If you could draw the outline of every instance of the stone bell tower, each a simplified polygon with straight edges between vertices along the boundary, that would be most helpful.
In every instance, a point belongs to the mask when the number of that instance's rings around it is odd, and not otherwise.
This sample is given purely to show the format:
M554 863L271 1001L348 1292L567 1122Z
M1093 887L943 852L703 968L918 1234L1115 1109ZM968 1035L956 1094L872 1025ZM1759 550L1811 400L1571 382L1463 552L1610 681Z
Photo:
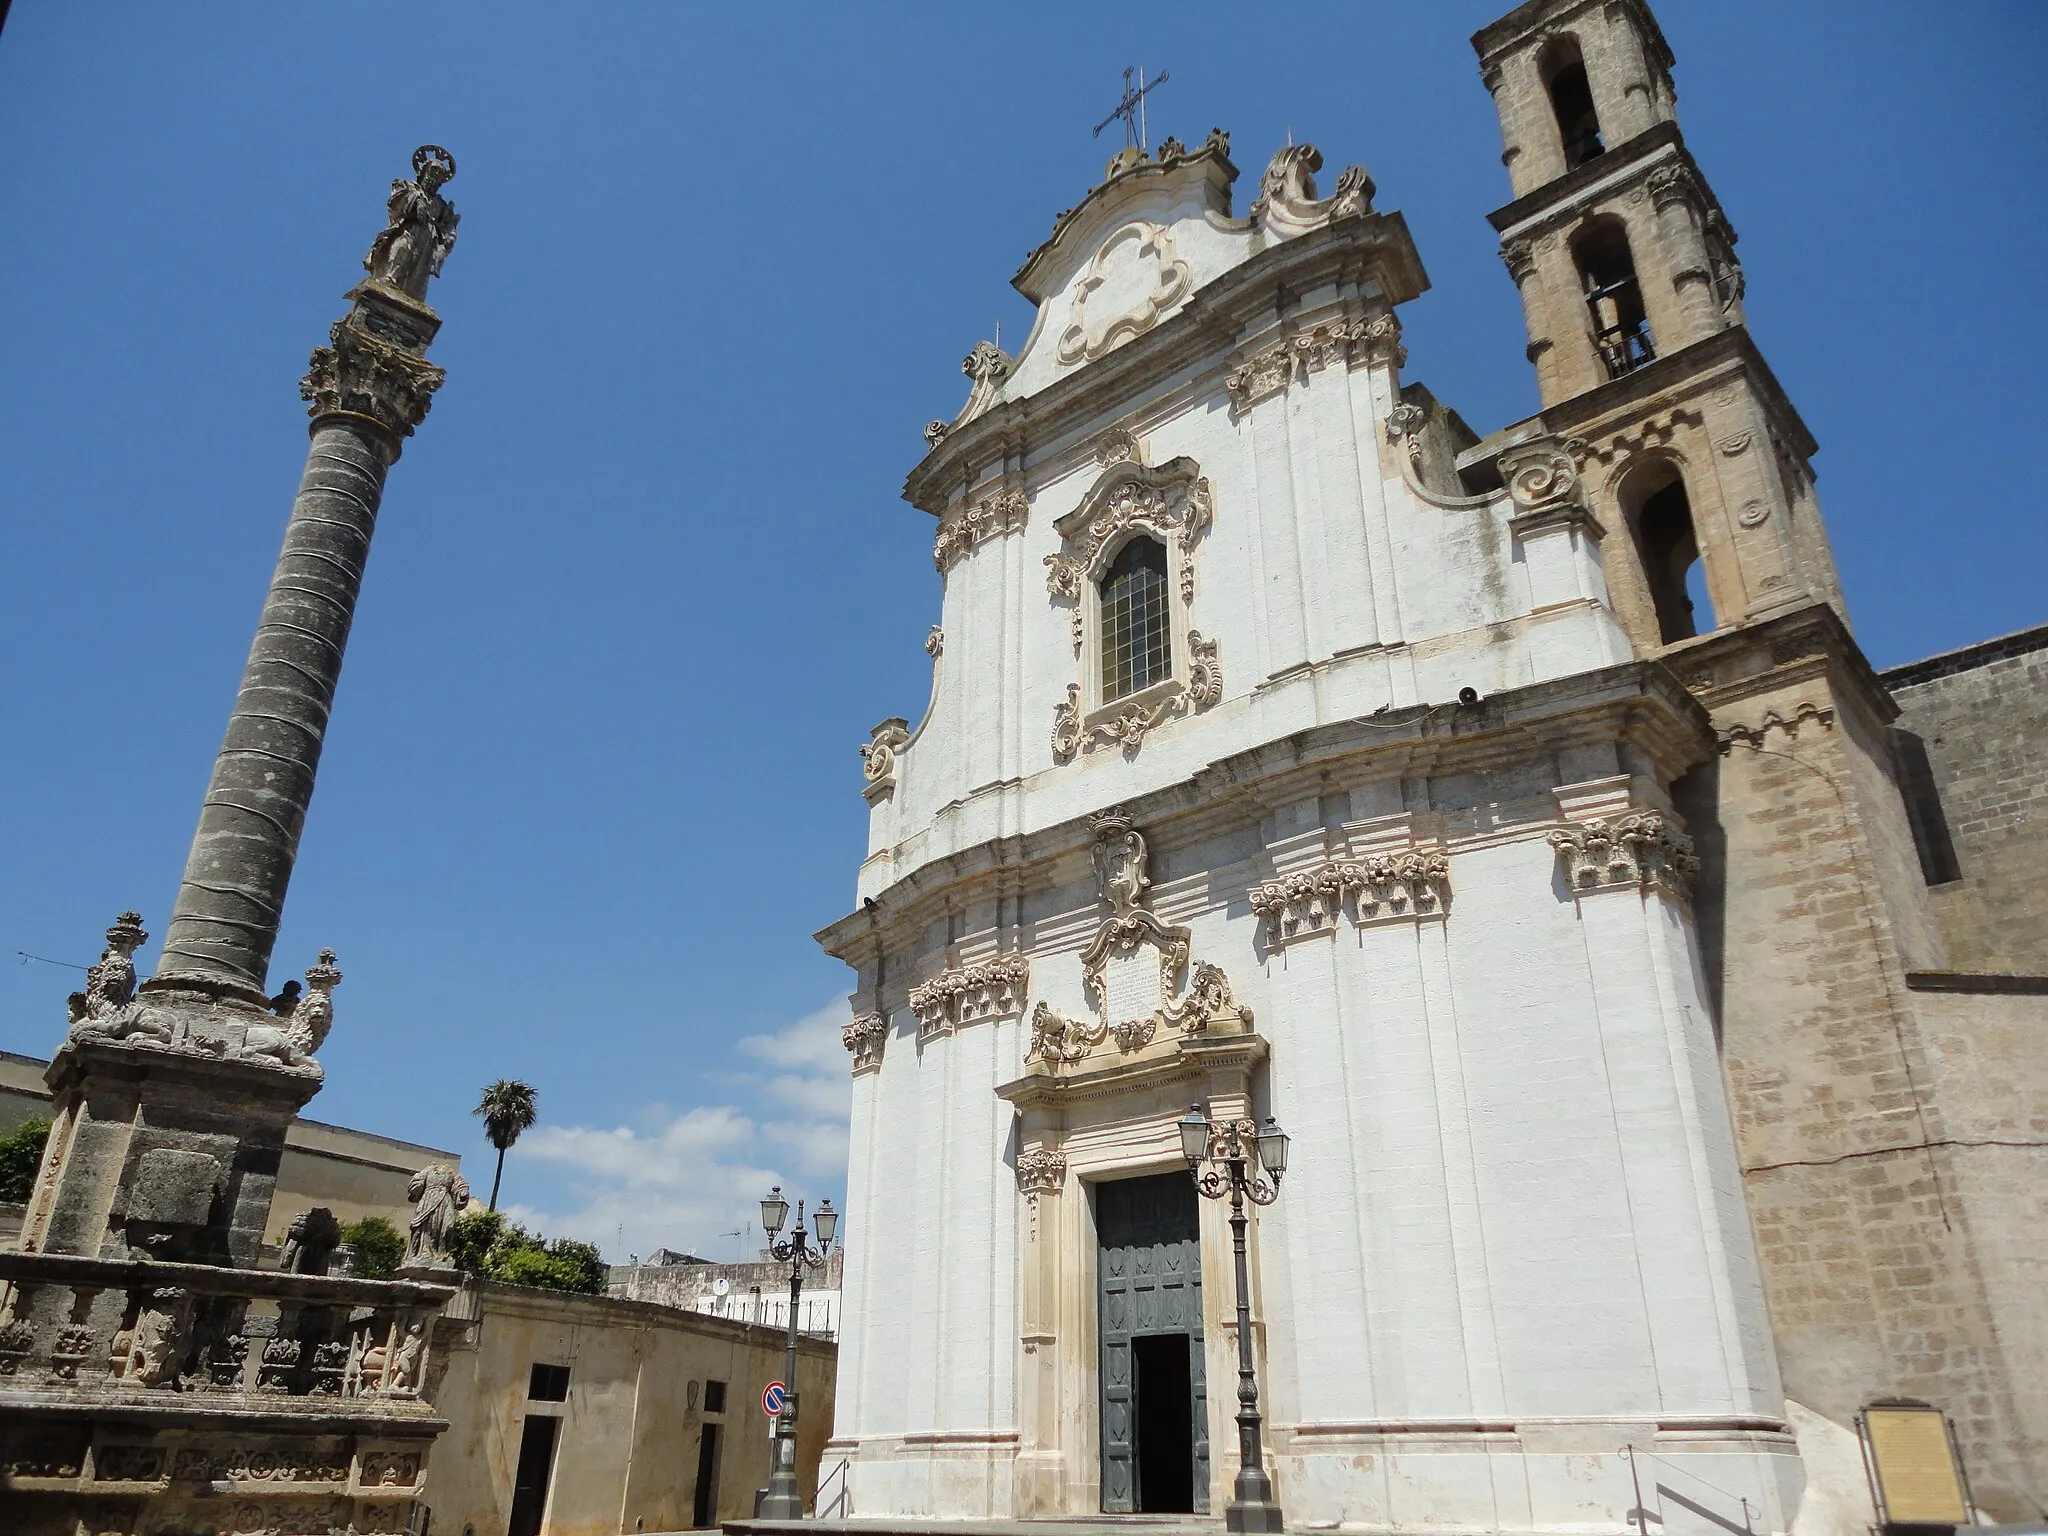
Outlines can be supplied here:
M1640 652L1820 601L1841 609L1843 602L1807 463L1816 446L1749 335L1734 230L1684 142L1676 117L1671 53L1653 15L1640 0L1529 0L1473 38L1500 119L1514 200L1490 215L1523 305L1545 429L1577 440L1594 513L1606 528L1607 575L1615 608ZM1693 562L1702 564L1709 613L1687 591Z
M1676 120L1671 51L1644 0L1528 0L1472 38L1501 122L1513 200L1490 215L1523 304L1542 409L1458 458L1463 473L1496 455L1505 475L1538 436L1568 440L1602 535L1602 563L1612 605L1639 656L1656 656L1709 712L1715 748L1670 790L1701 860L1692 907L1782 1376L1809 1488L1846 1511L1867 1497L1853 1424L1862 1404L1899 1396L1944 1405L1953 1415L1978 1505L2009 1521L2042 1508L2048 1398L2038 1387L2038 1239L2038 1220L2016 1205L1982 1096L1955 1063L1999 1059L1997 979L1952 974L1901 794L1893 702L1850 634L1808 463L1816 446L1759 352L1745 321L1734 230L1687 148ZM1712 614L1695 604L1697 564Z

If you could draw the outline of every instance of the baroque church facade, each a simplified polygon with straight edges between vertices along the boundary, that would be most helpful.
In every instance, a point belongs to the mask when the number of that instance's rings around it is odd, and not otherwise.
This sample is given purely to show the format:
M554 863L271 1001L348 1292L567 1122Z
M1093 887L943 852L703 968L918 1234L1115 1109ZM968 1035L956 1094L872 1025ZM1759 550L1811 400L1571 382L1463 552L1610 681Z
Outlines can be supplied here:
M1294 1150L1278 1200L1254 1214L1251 1303L1269 1471L1291 1524L1484 1530L1623 1529L1647 1506L1672 1530L1862 1530L1872 1518L1855 1416L1886 1397L1936 1402L1953 1418L1980 1509L2016 1520L2048 1498L2042 1161L1979 1124L1996 1081L2004 1124L2041 1124L2048 1088L2035 1050L2046 991L1949 967L1958 915L1938 911L1892 699L1850 633L1808 462L1816 446L1745 325L1734 231L1678 131L1669 48L1641 0L1529 0L1473 39L1501 121L1513 199L1491 215L1526 316L1540 412L1482 439L1404 372L1399 309L1429 285L1406 226L1357 166L1328 178L1312 145L1282 148L1239 217L1229 136L1124 150L1014 278L1038 315L1016 355L977 345L960 414L932 425L905 498L932 517L944 595L925 719L886 719L863 749L871 832L854 911L819 937L855 970L850 1210L875 1214L846 1271L835 1443L854 1515L960 1518L1222 1509L1235 1470L1231 1250L1222 1209L1195 1196L1175 1125L1190 1105L1285 1126ZM2043 956L1971 954L1979 970L2048 970Z

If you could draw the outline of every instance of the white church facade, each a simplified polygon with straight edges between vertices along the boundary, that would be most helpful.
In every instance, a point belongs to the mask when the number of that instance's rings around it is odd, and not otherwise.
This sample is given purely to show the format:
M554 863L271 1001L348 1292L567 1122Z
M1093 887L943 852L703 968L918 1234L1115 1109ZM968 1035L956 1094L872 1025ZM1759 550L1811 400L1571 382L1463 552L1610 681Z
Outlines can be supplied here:
M1586 444L1535 419L1480 442L1404 374L1399 309L1428 285L1406 225L1355 166L1317 188L1315 148L1280 148L1241 214L1227 135L1199 144L1125 150L1015 278L1038 318L1016 356L977 346L966 407L932 427L905 496L933 517L944 596L926 717L883 721L864 750L872 830L855 909L819 937L856 971L849 1211L863 1233L848 1262L834 1444L855 1516L960 1519L1224 1509L1236 1468L1234 1303L1226 1211L1194 1195L1175 1126L1190 1105L1283 1124L1294 1149L1278 1200L1254 1216L1251 1300L1268 1466L1291 1527L1624 1531L1655 1467L1666 1529L1788 1531L1810 1475L1789 1422L1692 900L1699 860L1672 787L1718 749L1711 712L1631 623L1647 605L1643 524L1597 515ZM1698 537L1725 625L1839 602L1824 532L1790 479L1783 509ZM1625 110L1670 114L1655 25L1641 7L1547 1L1520 11L1573 20L1614 142ZM1722 393L1712 431L1777 432L1776 405ZM1632 346L1625 291L1612 335L1582 337L1595 365ZM1654 88L1624 93L1602 70L1640 73Z

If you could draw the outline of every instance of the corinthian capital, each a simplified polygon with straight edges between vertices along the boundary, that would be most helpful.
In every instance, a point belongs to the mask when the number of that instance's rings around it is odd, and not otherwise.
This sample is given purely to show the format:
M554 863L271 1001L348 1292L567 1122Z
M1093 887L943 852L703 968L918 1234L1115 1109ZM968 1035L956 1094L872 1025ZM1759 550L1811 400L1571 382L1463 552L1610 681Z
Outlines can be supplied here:
M301 381L301 394L313 419L340 413L373 419L398 439L411 435L430 409L432 397L445 380L445 370L425 360L419 351L374 334L363 311L382 296L362 293L355 309L330 329L330 345L314 350L308 372Z

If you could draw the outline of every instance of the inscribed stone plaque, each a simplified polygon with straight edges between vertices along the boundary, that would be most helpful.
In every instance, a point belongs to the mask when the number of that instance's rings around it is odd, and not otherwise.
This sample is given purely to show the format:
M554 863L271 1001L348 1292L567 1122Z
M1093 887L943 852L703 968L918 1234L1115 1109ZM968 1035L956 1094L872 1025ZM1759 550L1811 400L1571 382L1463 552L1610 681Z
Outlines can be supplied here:
M1937 1408L1875 1407L1865 1410L1865 1428L1877 1473L1886 1521L1895 1524L1956 1525L1971 1523L1943 1414Z
M1104 965L1104 1022L1110 1026L1150 1018L1162 1005L1161 966L1159 952L1141 944L1131 955L1110 957Z
M127 1211L128 1219L161 1224L204 1225L209 1218L221 1172L220 1160L207 1153L158 1147L143 1154L134 1170Z

